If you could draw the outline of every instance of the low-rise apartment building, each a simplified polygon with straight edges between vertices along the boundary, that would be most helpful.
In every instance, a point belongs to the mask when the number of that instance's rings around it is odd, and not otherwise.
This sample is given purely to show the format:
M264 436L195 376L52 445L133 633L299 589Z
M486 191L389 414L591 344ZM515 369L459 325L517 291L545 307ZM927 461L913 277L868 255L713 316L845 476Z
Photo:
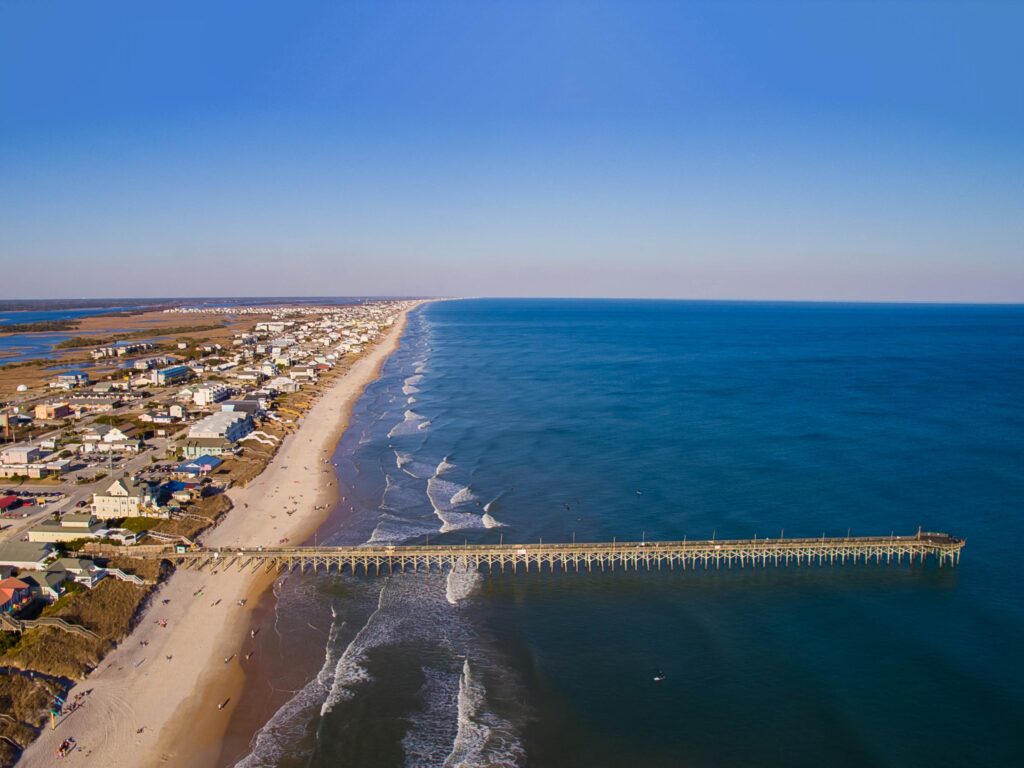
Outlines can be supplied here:
M219 456L233 451L236 443L254 429L254 423L249 413L241 411L220 411L197 422L190 429L186 440L182 447L185 457L191 459L206 455Z

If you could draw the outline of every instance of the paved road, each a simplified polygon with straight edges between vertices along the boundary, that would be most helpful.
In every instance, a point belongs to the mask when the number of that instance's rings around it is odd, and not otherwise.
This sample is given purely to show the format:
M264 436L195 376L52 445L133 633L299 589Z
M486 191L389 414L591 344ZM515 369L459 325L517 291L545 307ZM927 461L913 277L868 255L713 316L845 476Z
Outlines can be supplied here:
M89 467L85 472L90 475L99 472L107 472L107 476L96 482L84 485L78 485L72 481L58 484L25 482L19 485L5 484L5 479L0 479L0 488L8 487L19 492L62 492L67 494L66 498L56 503L22 508L30 513L28 518L0 519L0 525L6 526L0 532L0 542L21 537L27 529L37 524L56 511L66 511L73 510L79 501L91 501L93 494L106 488L113 479L124 474L133 474L151 465L151 457L163 458L169 441L167 438L155 438L147 443L146 448L137 455L128 460L121 469L117 468L120 462L115 460L114 468L112 472L103 467Z

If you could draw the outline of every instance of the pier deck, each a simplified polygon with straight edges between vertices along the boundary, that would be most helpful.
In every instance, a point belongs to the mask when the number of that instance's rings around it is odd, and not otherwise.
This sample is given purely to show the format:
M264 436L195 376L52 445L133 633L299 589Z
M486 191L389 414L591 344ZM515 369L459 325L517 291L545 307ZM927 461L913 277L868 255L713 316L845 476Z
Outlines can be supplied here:
M210 548L196 547L133 547L126 551L117 548L117 554L164 560L181 567L214 570L233 568L327 571L378 574L399 572L442 571L448 568L482 569L501 572L525 570L580 571L627 569L758 567L794 565L841 565L872 562L898 564L934 560L941 566L958 564L964 541L946 533L919 533L911 536L788 538L577 543L497 544L370 546L297 546ZM103 548L93 548L94 553L103 554Z

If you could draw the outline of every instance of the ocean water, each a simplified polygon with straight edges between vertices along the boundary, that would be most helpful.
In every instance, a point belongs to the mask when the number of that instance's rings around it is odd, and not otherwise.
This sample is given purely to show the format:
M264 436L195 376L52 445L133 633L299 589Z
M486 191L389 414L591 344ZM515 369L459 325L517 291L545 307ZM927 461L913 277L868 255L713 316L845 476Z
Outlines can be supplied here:
M628 539L877 534L945 531L967 538L960 568L869 566L551 575L409 574L390 577L289 576L279 582L261 651L281 661L251 685L270 722L244 750L224 753L223 763L247 766L966 766L1017 766L1024 751L1024 604L1021 587L1024 481L1024 308L1000 307L573 301L473 300L435 303L414 313L402 345L361 399L335 457L345 498L317 535L320 542L550 541Z

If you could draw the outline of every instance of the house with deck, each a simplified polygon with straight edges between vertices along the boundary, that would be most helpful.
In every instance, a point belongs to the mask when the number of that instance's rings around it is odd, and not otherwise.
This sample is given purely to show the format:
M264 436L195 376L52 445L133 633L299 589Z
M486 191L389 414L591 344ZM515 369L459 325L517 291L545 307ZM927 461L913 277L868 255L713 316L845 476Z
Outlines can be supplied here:
M104 493L93 494L92 511L96 518L103 520L120 518L147 516L153 516L153 510L156 506L149 484L135 482L129 477L122 477L111 483Z
M14 613L31 603L32 599L30 584L18 578L9 577L0 580L0 613Z

